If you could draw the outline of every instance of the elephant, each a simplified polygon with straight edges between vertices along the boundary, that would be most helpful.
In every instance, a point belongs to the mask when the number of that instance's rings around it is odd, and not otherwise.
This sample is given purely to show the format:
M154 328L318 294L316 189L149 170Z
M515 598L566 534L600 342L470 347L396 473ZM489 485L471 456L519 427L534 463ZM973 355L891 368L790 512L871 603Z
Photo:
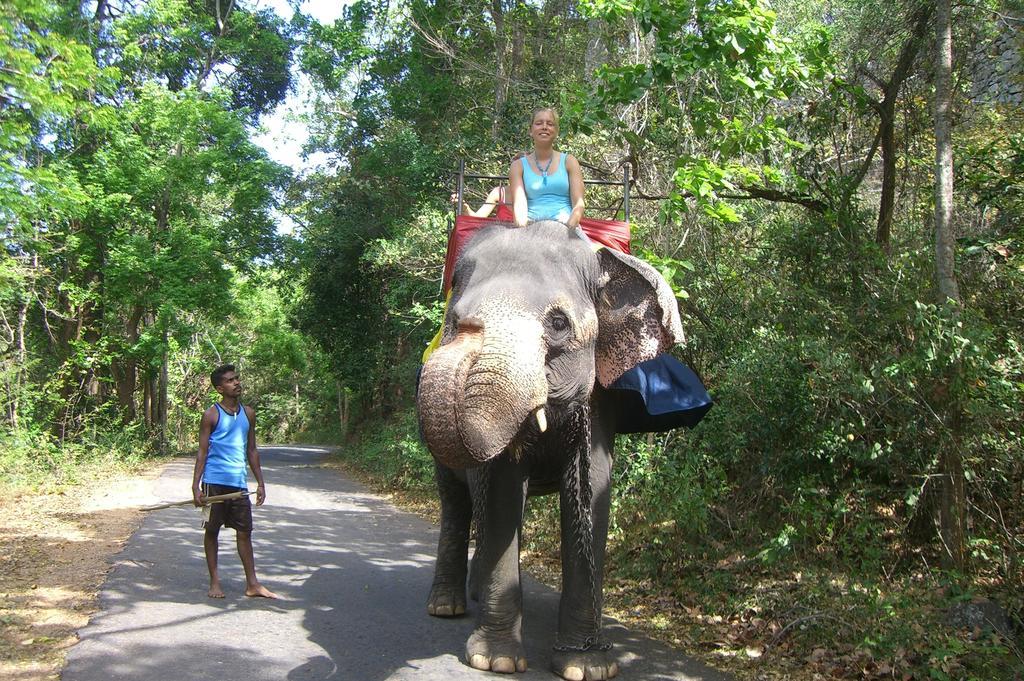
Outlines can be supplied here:
M441 506L441 526L428 614L444 618L465 614L467 585L480 606L476 626L466 645L466 661L472 668L507 673L526 671L527 663L522 641L522 599L519 558L522 520L527 496L557 492L560 496L562 584L552 670L565 679L606 679L618 674L618 662L601 635L603 567L608 529L616 406L610 385L627 370L684 340L678 307L670 286L652 266L628 254L596 248L581 230L553 221L538 221L520 229L498 223L485 226L466 245L458 258L440 344L422 366L416 405L423 437L434 459ZM476 545L471 567L467 569L470 529L475 524Z

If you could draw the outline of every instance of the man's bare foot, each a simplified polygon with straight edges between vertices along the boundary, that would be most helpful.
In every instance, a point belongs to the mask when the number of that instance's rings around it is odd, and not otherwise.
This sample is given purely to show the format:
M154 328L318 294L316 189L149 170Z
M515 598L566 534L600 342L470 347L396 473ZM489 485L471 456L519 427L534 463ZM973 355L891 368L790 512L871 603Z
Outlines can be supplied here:
M278 595L270 591L259 583L255 586L246 588L245 595L249 597L259 597L273 599L279 599Z
M208 592L208 598L222 599L226 596L219 585L211 585L211 586Z

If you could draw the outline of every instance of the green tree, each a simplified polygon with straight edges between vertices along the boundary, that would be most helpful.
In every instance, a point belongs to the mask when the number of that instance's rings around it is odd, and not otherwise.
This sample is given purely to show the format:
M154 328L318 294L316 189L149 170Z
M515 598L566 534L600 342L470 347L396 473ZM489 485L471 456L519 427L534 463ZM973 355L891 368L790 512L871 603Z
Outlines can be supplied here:
M82 188L69 173L67 157L54 139L54 131L74 120L86 119L96 112L89 95L97 88L108 87L114 74L97 68L86 45L53 29L63 21L60 10L49 3L35 0L16 0L4 3L0 9L0 220L4 225L0 285L0 302L3 306L7 350L3 364L5 417L13 427L21 425L22 410L30 416L35 407L24 399L27 395L28 371L37 362L30 355L30 309L34 309L46 271L39 261L39 251L52 242L48 232L61 215L78 215L86 198Z
M170 354L203 325L224 317L233 305L232 272L246 270L257 258L274 258L277 245L272 209L278 204L290 175L250 141L252 123L282 100L290 84L291 37L288 25L268 11L251 10L235 3L164 2L115 5L100 1L93 12L51 3L20 3L15 14L5 13L4 31L14 37L3 56L9 96L20 101L4 109L2 122L13 143L3 149L3 215L11 217L5 269L26 293L11 292L3 297L17 328L11 339L33 376L14 375L11 385L35 383L36 411L62 439L77 434L90 416L119 416L129 424L139 416L166 443ZM19 405L9 390L9 419L16 420Z

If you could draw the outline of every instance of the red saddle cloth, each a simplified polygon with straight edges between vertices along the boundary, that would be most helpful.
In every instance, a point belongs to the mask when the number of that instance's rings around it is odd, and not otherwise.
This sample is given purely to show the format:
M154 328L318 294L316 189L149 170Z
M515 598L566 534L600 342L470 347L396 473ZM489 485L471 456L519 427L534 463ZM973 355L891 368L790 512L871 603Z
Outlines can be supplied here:
M493 218L479 218L467 215L457 215L455 226L449 238L444 269L443 293L446 297L450 289L455 264L459 254L472 235L483 226L496 222ZM586 235L593 241L607 247L625 253L630 254L630 227L628 222L587 218L582 218L580 225Z

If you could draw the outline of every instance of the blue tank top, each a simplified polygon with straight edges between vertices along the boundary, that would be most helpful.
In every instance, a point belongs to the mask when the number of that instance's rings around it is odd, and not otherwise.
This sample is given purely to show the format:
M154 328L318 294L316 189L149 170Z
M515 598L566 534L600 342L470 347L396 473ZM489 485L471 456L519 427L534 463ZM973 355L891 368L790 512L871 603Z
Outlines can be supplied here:
M249 422L244 408L240 403L236 416L224 410L219 403L215 403L218 413L218 422L210 436L207 460L202 482L243 488L247 488L246 452L249 429Z
M572 213L572 207L569 188L569 179L565 164L566 154L561 152L557 169L546 177L534 172L526 156L521 159L523 170L523 182L528 204L528 219L533 220L550 219L566 222Z

